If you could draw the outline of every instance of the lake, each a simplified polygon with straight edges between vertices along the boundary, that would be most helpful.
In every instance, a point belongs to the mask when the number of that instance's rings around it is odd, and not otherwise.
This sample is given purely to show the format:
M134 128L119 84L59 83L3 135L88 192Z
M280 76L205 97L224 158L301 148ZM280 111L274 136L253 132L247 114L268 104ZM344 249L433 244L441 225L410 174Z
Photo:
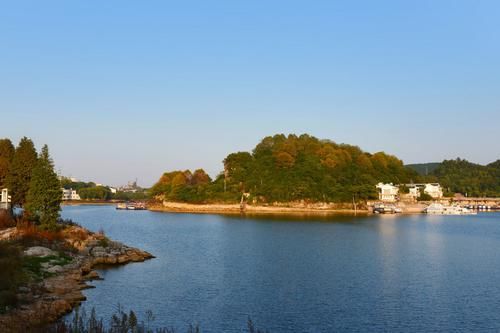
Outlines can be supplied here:
M88 299L84 304L87 311L93 307L107 320L120 303L126 310L133 309L141 320L147 310L152 310L156 317L153 327L169 326L184 332L189 324L199 324L203 332L245 332L247 318L251 317L257 327L275 332L339 332L346 331L367 332L500 331L500 213L481 213L476 216L381 215L358 217L251 217L165 213L145 211L118 211L112 206L65 206L62 215L94 231L101 229L112 239L151 252L157 259L99 271L104 280L91 282L97 288L84 291Z

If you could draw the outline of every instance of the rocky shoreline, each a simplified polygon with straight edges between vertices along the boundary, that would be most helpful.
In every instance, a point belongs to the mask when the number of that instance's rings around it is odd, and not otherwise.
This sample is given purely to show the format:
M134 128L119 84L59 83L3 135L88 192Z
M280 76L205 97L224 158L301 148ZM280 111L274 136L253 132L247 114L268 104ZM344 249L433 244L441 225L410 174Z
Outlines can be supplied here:
M120 265L135 262L141 262L153 258L153 254L107 239L103 234L93 233L79 226L70 226L63 231L63 241L75 250L70 256L70 262L62 266L56 259L45 262L42 268L49 276L39 281L33 282L20 288L18 296L21 305L0 316L0 332L24 332L56 321L86 299L81 290L91 288L86 281L99 279L99 275L93 268L97 265ZM24 251L24 256L43 258L49 258L56 252L49 248L37 246L29 248ZM2 233L3 239L14 239L21 236L13 228Z

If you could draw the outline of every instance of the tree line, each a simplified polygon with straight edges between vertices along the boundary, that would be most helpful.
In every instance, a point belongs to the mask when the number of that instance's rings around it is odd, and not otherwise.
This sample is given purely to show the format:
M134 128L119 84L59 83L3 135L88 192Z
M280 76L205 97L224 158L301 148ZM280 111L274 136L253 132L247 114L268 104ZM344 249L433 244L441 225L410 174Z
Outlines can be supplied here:
M307 134L297 135L291 134L287 136L280 134L266 137L250 152L238 152L229 154L224 160L224 170L213 180L201 169L194 171L176 171L164 173L151 190L152 195L166 200L197 203L204 202L239 201L242 193L250 193L250 200L259 203L286 202L305 200L315 202L351 202L378 198L375 186L378 182L407 183L418 180L420 176L413 170L405 167L397 157L381 152L373 154L362 151L359 147L346 144L338 144L329 140L321 140Z
M38 224L43 228L50 229L55 229L57 220L60 218L60 204L62 200L62 194L60 182L54 169L54 165L47 145L43 146L40 152L37 151L32 140L24 136L15 148L10 139L0 139L0 188L8 188L11 199L11 206L23 208L23 214L26 219Z
M432 182L439 182L445 189L448 193L457 193L466 194L470 197L500 197L500 159L487 165L482 165L470 162L464 159L456 158L458 159L446 160L437 164L427 176L421 176L425 181Z

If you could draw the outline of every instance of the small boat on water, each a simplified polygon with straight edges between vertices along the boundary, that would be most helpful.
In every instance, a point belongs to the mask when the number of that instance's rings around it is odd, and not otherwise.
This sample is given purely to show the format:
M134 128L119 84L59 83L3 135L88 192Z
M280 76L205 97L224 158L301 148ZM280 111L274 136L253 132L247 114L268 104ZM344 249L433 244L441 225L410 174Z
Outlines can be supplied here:
M375 204L373 208L373 213L378 214L389 214L402 213L402 209L392 204L386 204L378 203L380 204Z
M123 203L119 203L116 205L116 209L119 210L145 210L146 208L146 207L145 203L141 202L127 202Z
M475 211L467 209L467 208L456 205L446 206L438 203L434 203L430 205L424 210L425 213L433 215L474 215L478 214Z

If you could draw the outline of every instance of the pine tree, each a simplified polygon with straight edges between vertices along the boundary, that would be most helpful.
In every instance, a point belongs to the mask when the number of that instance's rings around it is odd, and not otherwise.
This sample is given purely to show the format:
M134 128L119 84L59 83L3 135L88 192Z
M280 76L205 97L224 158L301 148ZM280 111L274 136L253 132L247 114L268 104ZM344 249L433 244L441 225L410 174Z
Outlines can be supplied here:
M12 206L24 206L33 169L37 161L37 154L33 142L29 138L23 137L15 151L9 171L6 178L6 184L12 196Z
M0 189L6 187L5 181L10 169L11 162L14 155L15 149L12 143L9 139L0 139Z
M39 221L42 226L47 229L55 229L57 220L59 218L60 206L62 199L62 194L59 180L54 169L53 163L50 157L47 145L44 145L32 174L31 180L29 184L29 190L27 196L27 200L25 208L27 216L32 220Z

